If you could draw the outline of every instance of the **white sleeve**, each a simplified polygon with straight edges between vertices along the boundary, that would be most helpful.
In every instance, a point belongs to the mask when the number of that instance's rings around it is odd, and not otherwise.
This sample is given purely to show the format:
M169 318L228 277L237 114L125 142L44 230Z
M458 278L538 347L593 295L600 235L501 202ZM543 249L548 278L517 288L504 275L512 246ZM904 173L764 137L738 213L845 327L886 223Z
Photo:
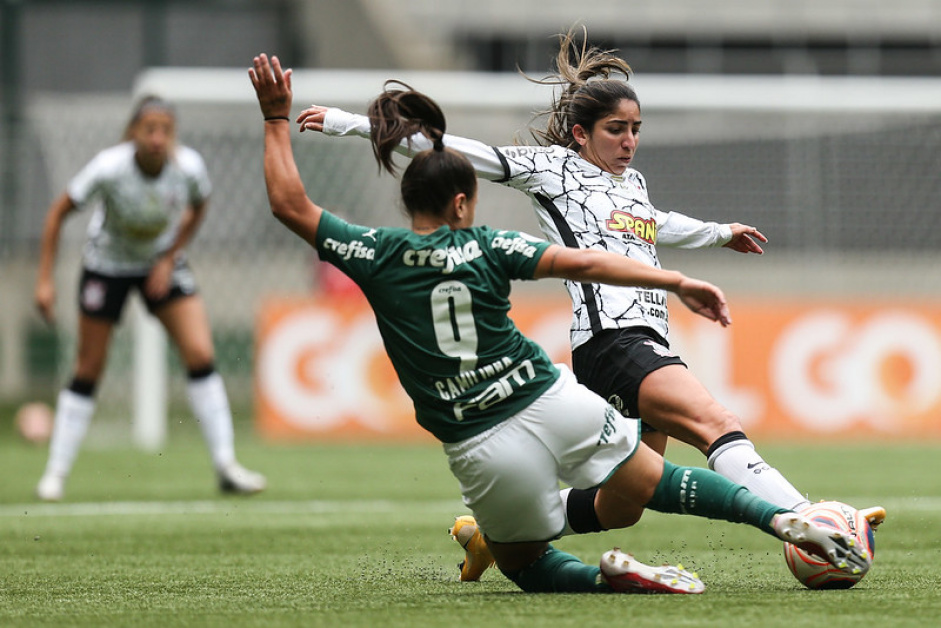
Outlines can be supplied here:
M68 183L66 189L66 193L76 206L80 208L86 204L99 191L99 187L101 174L105 160L102 153L98 153L95 157L82 168Z
M206 202L212 191L212 186L207 167L203 158L198 152L182 145L178 150L177 156L181 169L185 172L188 185L190 203L196 205Z
M325 115L323 133L329 136L338 136L355 135L361 137L370 138L370 125L368 117L363 115L350 113L338 108L328 108Z
M722 246L730 241L733 236L730 225L703 221L675 212L666 213L657 211L658 230L657 235L657 243L666 246L684 249L706 248Z
M476 140L445 134L443 139L446 146L464 155L470 161L479 177L490 180L499 180L507 176L503 162L493 147ZM353 135L365 138L370 138L370 127L369 118L365 115L350 113L337 108L328 108L324 118L323 134L333 136L344 136ZM432 148L432 142L423 134L417 133L401 143L396 152L408 156Z

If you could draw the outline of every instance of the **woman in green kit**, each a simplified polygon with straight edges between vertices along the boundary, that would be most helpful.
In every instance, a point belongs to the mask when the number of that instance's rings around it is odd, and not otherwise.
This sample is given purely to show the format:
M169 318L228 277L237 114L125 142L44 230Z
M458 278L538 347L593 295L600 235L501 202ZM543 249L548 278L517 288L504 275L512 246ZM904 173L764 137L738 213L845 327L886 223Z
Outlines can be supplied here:
M519 332L508 317L510 281L550 277L672 290L692 310L725 326L731 322L723 294L713 285L601 251L568 249L520 233L472 226L477 198L476 174L467 159L443 145L445 118L433 100L404 86L386 90L370 107L373 149L380 165L393 173L392 152L403 139L422 131L434 147L415 155L401 177L402 197L411 228L373 228L347 223L314 203L307 195L292 155L289 114L292 106L291 70L282 70L277 57L257 56L249 72L265 122L264 170L271 210L278 219L357 283L373 307L383 342L403 387L413 400L417 421L440 440L473 518L461 518L452 531L467 549L461 579L474 580L493 562L512 581L527 592L634 592L701 593L705 587L694 574L673 566L650 567L615 549L604 553L597 568L551 546L549 541L572 532L558 482L577 488L601 487L591 511L575 515L595 517L605 530L635 524L645 508L748 523L773 536L795 543L852 573L868 569L869 557L852 536L818 525L793 512L770 504L709 470L673 465L639 441L639 421L622 417L600 397L578 384L567 367L553 365L543 350Z

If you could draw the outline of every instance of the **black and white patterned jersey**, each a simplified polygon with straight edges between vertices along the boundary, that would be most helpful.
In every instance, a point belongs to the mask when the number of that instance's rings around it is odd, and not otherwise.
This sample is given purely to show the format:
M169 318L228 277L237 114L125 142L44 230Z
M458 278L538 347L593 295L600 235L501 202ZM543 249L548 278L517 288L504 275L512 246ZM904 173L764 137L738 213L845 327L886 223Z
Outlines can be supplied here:
M649 200L646 181L639 171L628 168L622 176L611 174L590 163L571 150L560 146L541 147L517 146L492 147L474 140L446 134L444 144L468 157L480 177L520 190L530 197L544 235L553 243L575 248L606 250L660 268L656 244L684 248L720 247L732 238L731 227L698 220L676 212L661 212ZM667 293L663 290L566 281L573 308L571 342L573 350L604 329L648 327L668 339ZM369 136L369 118L330 108L324 122L324 134ZM401 152L408 154L429 148L431 142L419 134L402 143Z

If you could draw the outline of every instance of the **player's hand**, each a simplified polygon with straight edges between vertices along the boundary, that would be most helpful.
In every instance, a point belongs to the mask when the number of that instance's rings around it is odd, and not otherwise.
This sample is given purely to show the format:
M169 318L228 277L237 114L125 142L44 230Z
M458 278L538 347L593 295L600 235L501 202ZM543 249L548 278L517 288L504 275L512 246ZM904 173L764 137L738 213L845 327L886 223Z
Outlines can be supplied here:
M51 325L55 322L54 308L56 297L55 287L53 282L49 279L38 279L34 294L34 302L40 314L44 321Z
M272 56L270 60L266 54L263 53L253 58L253 67L248 70L264 118L279 117L289 117L293 97L291 80L292 74L292 69L283 70L277 56Z
M757 242L767 243L768 239L759 231L756 228L738 223L731 223L732 237L730 241L723 246L741 253L751 253L762 254L763 250Z
M707 282L689 278L684 278L680 283L676 292L681 301L693 312L713 321L718 322L725 328L732 323L730 312L723 292L717 287Z
M144 285L144 291L147 297L152 300L158 300L164 297L169 292L171 284L171 280L174 264L172 257L168 256L164 256L159 258L150 271Z
M300 125L300 132L307 130L322 132L324 127L324 121L328 108L316 105L311 105L300 113L295 121Z

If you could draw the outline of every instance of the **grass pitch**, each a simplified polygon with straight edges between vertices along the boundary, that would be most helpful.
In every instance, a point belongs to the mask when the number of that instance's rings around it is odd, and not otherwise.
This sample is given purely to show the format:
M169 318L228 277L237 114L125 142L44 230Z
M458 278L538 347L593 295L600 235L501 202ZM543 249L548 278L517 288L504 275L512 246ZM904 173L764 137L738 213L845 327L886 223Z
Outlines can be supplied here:
M616 544L647 562L679 561L698 572L708 586L702 596L524 595L493 569L478 583L459 583L456 566L462 553L446 532L455 515L465 512L439 446L358 444L276 446L252 441L247 433L239 442L240 459L269 476L270 490L250 498L222 497L216 491L207 456L195 431L175 435L163 453L150 454L128 449L83 450L62 504L39 504L31 496L45 461L45 448L32 447L7 435L0 445L0 626L345 626L579 626L728 626L932 626L941 614L941 479L937 472L941 443L802 447L759 443L766 458L815 499L837 499L859 505L884 504L890 516L876 537L875 567L859 585L848 591L807 591L786 571L780 542L745 526L649 512L634 529L561 539L555 545L592 563ZM674 443L667 456L676 463L703 464L699 454Z

